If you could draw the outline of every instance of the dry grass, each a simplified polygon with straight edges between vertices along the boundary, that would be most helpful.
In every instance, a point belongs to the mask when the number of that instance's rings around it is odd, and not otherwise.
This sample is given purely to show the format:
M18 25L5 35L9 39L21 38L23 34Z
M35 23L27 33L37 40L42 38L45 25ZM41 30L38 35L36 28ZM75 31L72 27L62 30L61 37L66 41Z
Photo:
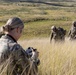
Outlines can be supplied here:
M73 42L67 40L63 43L51 43L50 45L49 40L49 38L46 39L42 38L44 39L39 39L27 40L19 42L24 48L25 49L30 46L37 48L40 53L40 56L39 57L41 61L41 63L39 67L39 75L76 75L76 42L75 41Z
M22 38L25 39L25 37L28 38L37 37L35 38L42 36L42 37L46 36L46 37L48 36L49 37L50 31L50 27L53 25L60 26L66 29L67 30L69 30L72 22L74 20L76 20L76 15L75 17L76 13L76 6L74 7L63 7L57 6L59 7L53 6L44 5L42 4L38 6L33 4L28 3L30 4L24 3L25 4L18 3L18 5L16 4L7 4L5 5L1 4L0 7L1 11L0 9L0 25L6 24L5 23L5 21L9 18L13 16L17 16L21 18L22 18L25 23L25 29L23 34L24 34ZM39 67L39 75L76 75L76 49L75 51L76 47L76 43L74 42L72 42L68 41L68 40L63 43L51 43L49 42L49 38L43 38L41 39L37 39L27 40L19 41L19 42L24 48L25 49L30 46L33 47L37 48L40 53L40 56L39 57L41 61L41 63ZM42 17L44 20L44 21L41 19ZM25 22L29 21L28 22L28 23ZM48 17L48 21L47 19Z
M31 47L37 48L37 49L40 53L39 59L40 57L41 63L39 67L38 66L39 70L39 74L37 75L76 75L76 42L74 41L69 41L67 38L66 41L63 43L56 43L52 42L52 43L49 42L49 38L45 38L39 39L35 38L37 39L26 40L20 41L19 42L23 47L26 51L26 48L30 46ZM4 72L6 68L8 66L6 65L4 70ZM4 75L3 73L2 75Z

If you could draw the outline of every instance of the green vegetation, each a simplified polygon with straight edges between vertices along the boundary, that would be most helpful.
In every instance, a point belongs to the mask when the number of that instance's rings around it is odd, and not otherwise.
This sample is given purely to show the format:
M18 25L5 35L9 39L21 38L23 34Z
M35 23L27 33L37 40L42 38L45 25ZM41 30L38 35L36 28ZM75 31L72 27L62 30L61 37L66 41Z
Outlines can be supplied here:
M25 27L23 32L23 36L20 38L23 39L23 41L21 39L19 42L24 48L25 50L28 47L33 47L38 48L36 49L40 52L39 57L41 61L41 63L39 67L38 66L39 70L39 75L76 75L76 43L72 41L68 41L68 40L66 37L65 43L50 43L49 39L50 33L50 29L52 25L54 25L58 27L59 26L60 26L67 30L67 32L68 32L72 24L73 23L71 22L76 20L76 2L52 2L52 4L48 5L49 4L28 3L23 3L17 2L19 3L0 3L0 26L4 25L8 18L15 16L19 17L24 21ZM24 41L25 37L27 40L25 40ZM29 40L27 39L29 39L31 40ZM55 6L56 5L58 6ZM32 38L32 41L31 39Z
M28 38L26 39L35 38L40 37L38 38L45 37L49 37L50 33L50 29L52 25L59 26L60 26L66 29L67 31L67 33L70 28L72 24L73 23L71 22L76 20L76 15L75 17L76 13L76 2L52 2L49 4L39 3L41 4L37 3L32 3L20 2L22 3L18 2L14 3L10 2L8 3L0 3L0 25L4 25L8 18L12 17L14 16L19 17L23 20L25 25L25 29L23 33L22 39Z

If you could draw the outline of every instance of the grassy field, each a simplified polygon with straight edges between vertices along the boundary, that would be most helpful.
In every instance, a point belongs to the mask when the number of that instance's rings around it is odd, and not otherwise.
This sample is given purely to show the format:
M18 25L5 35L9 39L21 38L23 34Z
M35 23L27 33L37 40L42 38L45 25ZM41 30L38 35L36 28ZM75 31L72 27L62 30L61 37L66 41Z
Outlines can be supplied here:
M72 22L76 20L76 3L74 2L51 2L54 3L49 5L47 4L30 3L22 3L18 2L20 3L0 3L0 26L4 25L8 18L9 18L14 16L19 17L24 21L25 27L23 32L23 36L20 38L23 39L18 42L23 46L24 50L25 49L30 46L36 48L40 52L40 56L39 57L41 61L41 63L39 67L39 75L76 75L76 42L72 42L67 40L63 43L50 43L49 37L50 33L50 29L52 25L54 25L58 27L59 26L60 26L67 30L67 32L68 32L72 24Z
M50 4L46 4L42 3L41 4L35 3L27 3L23 2L19 3L21 2L17 3L17 2L15 3L0 3L0 26L3 25L4 25L8 18L9 18L14 16L19 17L24 21L25 27L22 38L23 39L27 38L25 39L35 38L40 37L38 38L45 37L49 37L50 33L50 29L52 25L59 26L60 26L67 30L67 33L70 28L72 24L73 23L71 22L76 20L76 15L75 17L76 13L76 2L51 2Z
M19 41L19 42L25 50L29 47L33 47L38 49L37 50L39 51L39 56L41 63L38 68L39 70L39 74L37 75L76 75L76 42L74 41L69 41L67 38L66 41L63 43L56 43L52 42L52 43L49 42L49 38L37 39L39 38L35 39L31 39L29 40ZM5 74L0 74L3 75L7 75ZM7 65L5 68L6 70Z
M36 39L21 41L19 42L24 48L25 49L30 46L31 47L37 48L37 49L40 53L39 59L40 57L41 63L39 67L38 66L39 70L39 75L76 75L76 43L74 40L73 42L68 40L67 38L66 41L63 43L52 43L54 42L50 43L49 40L49 38L44 38L42 39Z

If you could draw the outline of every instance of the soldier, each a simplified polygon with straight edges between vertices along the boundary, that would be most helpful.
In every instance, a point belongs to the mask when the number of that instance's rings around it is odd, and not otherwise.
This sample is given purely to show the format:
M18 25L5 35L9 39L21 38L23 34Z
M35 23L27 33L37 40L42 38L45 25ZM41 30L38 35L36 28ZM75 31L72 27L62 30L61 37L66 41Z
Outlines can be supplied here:
M35 61L32 61L35 59L32 59L32 60L28 58L28 54L26 52L17 42L20 37L21 37L24 26L24 25L21 19L17 17L13 17L12 19L11 17L3 27L3 32L6 34L4 35L0 38L0 75L38 75L37 69L36 69L38 64L37 63L39 62ZM38 58L38 55L37 56Z
M76 38L76 21L74 21L72 26L70 30L68 35L70 38L70 40L75 40Z
M50 43L52 39L53 40L56 42L57 41L63 41L65 38L66 31L62 28L61 27L55 28L57 27L53 26L51 28L51 34Z
M64 41L65 40L66 30L61 27L58 27L58 30L60 34L61 40Z
M57 38L58 32L58 31L56 27L54 26L51 27L51 32L50 43L52 40L57 41L58 37Z

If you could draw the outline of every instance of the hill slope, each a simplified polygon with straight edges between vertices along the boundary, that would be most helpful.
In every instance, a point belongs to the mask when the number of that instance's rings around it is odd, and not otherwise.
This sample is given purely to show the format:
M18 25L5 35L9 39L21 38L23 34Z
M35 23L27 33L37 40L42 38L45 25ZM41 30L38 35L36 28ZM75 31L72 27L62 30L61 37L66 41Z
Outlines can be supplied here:
M76 1L76 0L46 0L48 1L44 0L0 0L1 1L7 1L14 2L25 1L39 1L46 2L50 1L48 2L55 1L57 2L60 1L58 2L63 1Z

